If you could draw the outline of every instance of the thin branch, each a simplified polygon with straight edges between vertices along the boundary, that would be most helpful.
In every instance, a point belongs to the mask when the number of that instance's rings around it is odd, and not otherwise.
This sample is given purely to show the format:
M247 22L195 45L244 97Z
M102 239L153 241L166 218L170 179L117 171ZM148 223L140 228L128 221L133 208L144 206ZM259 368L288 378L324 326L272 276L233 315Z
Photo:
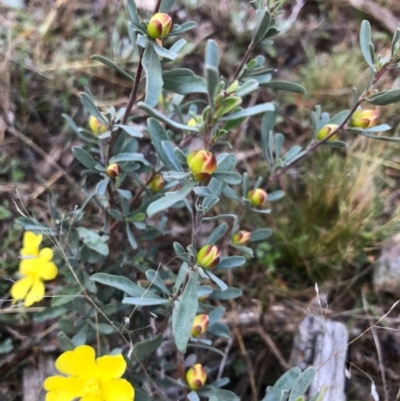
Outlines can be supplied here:
M232 78L232 82L236 80L239 76L250 55L254 48L254 46L253 42L251 42L248 47L246 52L240 64L237 68Z
M390 64L388 64L376 73L373 78L369 89L361 95L351 109L349 113L342 123L338 127L322 140L313 142L308 147L303 155L297 159L292 163L284 167L280 170L271 175L267 183L266 188L269 188L278 180L295 164L296 164L325 143L332 137L344 129L354 113L362 103L371 91L371 89L391 67Z
M143 70L142 62L145 49L143 48L140 55L138 67L134 82L125 112L121 121L121 124L126 124L133 106L136 101L141 78ZM107 161L107 165L112 156L113 149L123 129L120 128L112 135L108 150Z

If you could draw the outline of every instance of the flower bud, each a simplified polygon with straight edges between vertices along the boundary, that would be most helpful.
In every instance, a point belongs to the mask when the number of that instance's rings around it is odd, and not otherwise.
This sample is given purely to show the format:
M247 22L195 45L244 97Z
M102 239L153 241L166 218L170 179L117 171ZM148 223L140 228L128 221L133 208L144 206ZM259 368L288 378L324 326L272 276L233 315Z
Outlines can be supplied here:
M187 163L189 168L193 175L195 180L199 182L203 182L209 180L211 175L217 167L217 162L215 156L209 151L207 150L191 151L187 157Z
M232 238L232 242L237 245L243 245L247 243L250 239L251 233L247 231L242 230L235 233Z
M267 192L260 188L256 188L258 189L250 190L247 195L247 199L250 200L252 206L254 206L254 207L263 205L266 201L267 197Z
M201 364L195 364L194 366L189 369L186 373L186 380L191 390L197 391L203 387L205 383L207 378L207 374L204 368Z
M187 126L191 127L195 127L197 123L197 122L193 117L189 119L187 123Z
M370 109L368 110L361 110L361 109L355 111L349 123L350 128L351 127L355 127L364 129L369 128L375 126L378 118L378 112L375 110Z
M147 34L153 39L157 39L166 37L170 32L172 28L172 21L171 17L167 14L163 13L156 13L150 20L147 29Z
M161 174L156 174L149 183L148 186L154 193L161 191L163 188L165 183L164 179Z
M205 333L208 327L209 321L209 316L205 314L200 314L195 317L191 331L192 338L193 337L197 337L202 334Z
M112 178L114 178L118 177L121 173L121 168L117 163L113 163L109 165L108 166L106 170L108 176Z
M197 261L198 265L202 267L207 269L215 267L219 263L220 259L220 252L218 248L214 245L206 245L201 248L197 254Z
M101 122L98 120L92 115L90 115L88 123L89 127L93 133L94 134L97 136L102 134L106 132L107 131L107 127Z
M318 131L317 136L317 140L322 140L324 139L339 127L335 124L327 124L324 126ZM337 140L339 136L338 134L334 134L333 136L328 139L328 141L333 141Z

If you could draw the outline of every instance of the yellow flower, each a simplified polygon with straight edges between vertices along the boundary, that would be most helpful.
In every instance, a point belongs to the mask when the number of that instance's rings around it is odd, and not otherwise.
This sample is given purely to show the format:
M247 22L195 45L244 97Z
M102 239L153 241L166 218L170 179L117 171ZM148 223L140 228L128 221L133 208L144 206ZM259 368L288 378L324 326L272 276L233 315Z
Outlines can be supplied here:
M23 242L23 247L20 252L22 259L19 265L19 273L23 277L12 285L11 290L11 296L15 301L24 299L24 305L28 307L37 302L40 302L43 298L45 293L45 289L43 281L53 280L57 275L58 271L56 265L51 261L53 257L53 251L49 248L38 249L43 237L42 235L28 231L24 233Z
M122 355L109 355L101 357L95 359L95 351L91 346L81 345L70 351L66 351L57 358L55 365L58 371L68 376L52 376L47 378L44 383L44 389L49 392L46 395L45 401L72 401L77 398L81 401L133 401L135 393L133 386L126 380L121 378L126 369L127 365Z

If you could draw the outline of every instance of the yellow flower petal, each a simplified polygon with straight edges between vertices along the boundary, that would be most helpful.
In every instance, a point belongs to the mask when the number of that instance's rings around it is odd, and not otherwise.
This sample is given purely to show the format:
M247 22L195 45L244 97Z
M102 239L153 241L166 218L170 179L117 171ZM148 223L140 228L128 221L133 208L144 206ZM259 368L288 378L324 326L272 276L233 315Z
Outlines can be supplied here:
M126 362L121 354L117 355L109 355L97 358L96 361L97 368L96 371L96 377L101 381L108 381L112 379L116 379L120 377L124 374L127 365Z
M57 266L52 262L46 262L41 265L40 266L38 270L38 276L45 281L52 280L57 276L58 272Z
M95 352L93 348L89 346L85 345L81 345L73 350L65 352L58 357L55 364L57 370L67 375L77 376L83 379L86 379L94 377L95 369L96 371L95 359Z
M71 401L76 398L81 397L85 385L85 381L77 378L69 377L56 376L52 376L47 378L44 382L44 389L49 392L46 396L46 401Z
M28 293L25 299L25 307L28 307L35 303L39 302L43 299L45 292L45 288L43 282L39 279L33 281L33 284L31 289Z
M105 401L133 401L135 393L133 386L127 380L123 379L115 379L102 384L102 394Z
M104 398L102 396L96 395L87 395L83 397L79 400L82 401L104 401Z
M40 250L39 256L42 262L49 262L52 260L53 256L53 250L50 248L44 248Z
M14 300L17 300L24 299L29 291L33 284L33 277L29 276L15 282L11 288L11 295Z
M39 253L39 246L42 241L44 235L40 234L36 234L30 231L26 231L24 234L23 239L23 248L22 248L20 253L22 256L25 255L38 255Z
M37 273L38 268L39 264L38 265L39 257L37 256L29 256L29 255L24 257L21 261L19 265L19 272L24 276L29 276L27 275L35 276Z

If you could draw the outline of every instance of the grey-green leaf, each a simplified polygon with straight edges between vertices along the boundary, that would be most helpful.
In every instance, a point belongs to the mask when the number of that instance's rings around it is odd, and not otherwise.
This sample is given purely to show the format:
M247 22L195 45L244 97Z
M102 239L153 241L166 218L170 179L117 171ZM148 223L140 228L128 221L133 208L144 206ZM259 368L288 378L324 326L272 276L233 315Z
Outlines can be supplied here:
M182 260L188 263L190 263L190 260L188 252L185 249L180 243L176 242L174 242L173 245L174 250L177 256Z
M240 297L242 294L242 290L238 288L232 287L230 287L224 291L218 290L214 290L210 297L212 299L225 300L234 299Z
M262 41L268 31L271 21L271 16L268 11L264 8L263 8L257 11L257 21L256 26L253 32L253 38L252 43L256 44Z
M126 0L126 3L129 16L131 20L134 24L138 26L140 23L140 21L137 12L137 8L134 0Z
M260 228L262 229L258 229L251 232L250 241L251 242L255 242L262 241L268 238L272 235L273 231L271 229L267 228Z
M197 23L193 21L188 21L180 25L176 24L174 24L172 29L170 33L169 32L169 36L179 35L190 30L194 29L197 25Z
M287 394L290 390L297 379L301 375L301 370L297 367L290 369L281 376L272 388L268 387L266 391L266 394L262 401L272 401L281 400L281 395L286 393ZM286 397L283 399L285 400L288 398Z
M224 121L226 121L233 120L244 117L248 117L254 115L260 114L269 111L274 111L275 107L274 103L264 103L262 104L250 107L241 111L233 113L228 116L223 117L219 120Z
M83 149L79 147L76 146L72 148L72 151L76 159L85 167L90 170L94 170L94 168L97 164L97 163L89 153Z
M189 182L189 183L176 192L170 193L166 193L165 196L153 202L148 206L147 211L148 216L150 217L159 212L167 209L177 203L185 199L186 197L192 190L196 184L195 182Z
M165 58L173 61L174 60L177 58L177 53L164 47L159 45L157 42L153 42L153 46L155 51L160 58Z
M171 141L162 141L162 143L161 144L165 155L168 159L170 163L174 168L173 170L178 172L182 172L183 171L178 159L174 152L174 150L170 142Z
M139 131L133 127L129 125L117 124L115 124L114 127L118 127L120 128L130 136L133 137L142 138L143 136L143 134Z
M211 233L207 239L205 243L206 244L214 245L215 244L220 240L227 230L228 229L228 225L224 222L223 223L216 227Z
M54 307L60 306L72 301L73 300L80 294L82 290L80 286L78 284L74 285L67 286L59 290L55 293L54 294L51 302L51 306Z
M145 49L142 64L145 71L146 79L146 95L145 102L149 107L153 107L157 105L159 97L161 93L163 85L161 63L155 50L152 42L148 41Z
M90 278L91 280L117 289L122 291L128 295L132 297L143 297L157 299L161 299L159 296L146 289L141 287L127 278L123 276L112 275L107 273L94 273Z
M162 344L163 338L162 334L160 332L156 337L149 340L145 340L137 343L133 346L132 354L133 358L137 361L140 361L154 352Z
M361 25L359 39L362 54L363 54L364 58L369 66L369 67L373 69L374 67L374 63L371 56L370 47L369 48L371 41L371 27L369 21L365 20L363 20Z
M240 174L235 172L218 172L211 175L214 177L230 185L238 185L242 182L242 178Z
M83 243L91 249L99 253L104 256L108 256L109 252L108 246L103 240L103 239L99 234L92 230L88 229L84 227L78 227L77 230L79 236L82 240Z
M217 160L218 163L216 168L215 173L226 172L231 172L235 169L237 162L237 156L234 154L222 153L218 155Z
M100 181L99 181L96 187L96 194L99 196L104 196L107 190L107 187L110 181L110 179L111 178L107 177Z
M100 112L90 96L87 93L84 92L80 93L81 101L84 107L88 112L88 113L92 115L103 124L103 125L108 126L108 122L104 115L100 113Z
M256 90L259 86L259 84L257 80L253 79L248 79L250 80L246 80L236 91L236 96L241 97L243 97L251 93Z
M185 95L193 93L207 93L207 89L206 84L204 79L195 75L190 69L181 68L177 68L167 72L164 72L162 76L164 81L163 87L164 89L178 94Z
M151 116L171 126L171 127L183 130L194 132L199 132L197 127L190 127L186 125L182 124L170 119L161 113L150 107L145 103L143 102L138 102L138 107L146 112Z
M240 401L240 398L237 396L232 392L231 391L222 389L209 387L210 388L205 388L199 391L199 394L202 396L208 397L210 401L211 401L213 397L215 399L219 401Z
M169 13L173 5L175 0L162 0L161 3L159 10L159 12L164 13Z
M265 87L272 89L298 93L305 94L306 92L305 88L302 86L298 84L290 82L285 81L281 81L275 80L277 81L271 81L264 83L260 84L260 86Z
M230 336L230 332L227 326L226 325L219 322L216 322L208 327L208 331L218 336L229 338Z
M296 401L297 398L305 393L308 388L314 379L314 378L316 374L315 368L311 367L309 367L298 377L295 383L294 383L290 393L289 400L287 401Z
M207 42L205 53L205 62L206 66L209 66L215 69L218 69L219 61L218 45L215 41L210 39Z
M76 347L75 345L66 334L62 331L61 331L57 333L57 338L59 342L60 346L63 351L67 351L72 350Z
M145 159L143 154L141 153L121 153L109 159L109 163L130 162L139 162L145 165L150 165L148 161Z
M103 56L99 55L95 55L91 56L92 61L93 60L99 61L109 67L112 68L127 78L132 81L135 80L133 79L135 78L125 71L111 60Z
M158 272L152 269L150 269L145 272L146 276L147 279L154 285L159 288L162 292L168 296L170 295L170 291L168 289L165 285Z
M386 91L380 92L374 95L367 99L370 103L375 105L382 106L398 102L400 101L400 89L394 89Z
M275 191L267 195L267 202L273 202L282 198L286 195L285 194L283 191L279 190L277 191Z
M206 273L213 282L223 291L227 289L228 287L225 283L214 274L210 271L206 271Z
M194 319L196 315L198 307L198 300L197 296L198 286L198 271L188 271L188 281L184 290L184 291L175 304L174 316L173 321L173 330L175 341L177 348L180 352L185 353L190 336L190 334Z
M391 55L392 57L395 56L397 45L400 39L400 28L399 26L393 36L391 47Z
M124 304L128 304L140 306L154 306L166 304L170 304L170 300L166 299L159 298L159 299L148 298L136 297L127 297L122 300L123 305Z
M246 261L245 257L239 256L230 256L226 257L223 257L215 268L216 269L229 269L239 267L243 265Z

